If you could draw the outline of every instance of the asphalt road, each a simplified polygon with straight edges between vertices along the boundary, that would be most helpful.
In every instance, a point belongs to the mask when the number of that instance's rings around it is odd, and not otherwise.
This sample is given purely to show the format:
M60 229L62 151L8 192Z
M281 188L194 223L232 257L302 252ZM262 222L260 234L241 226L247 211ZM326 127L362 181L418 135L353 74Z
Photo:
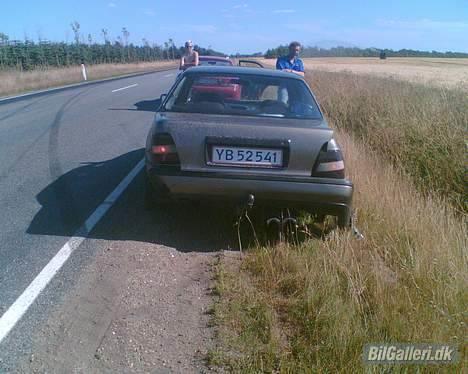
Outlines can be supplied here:
M176 71L167 71L80 87L0 105L0 317L12 305L27 287L106 197L143 157L145 138L155 112L157 98L169 89L175 78ZM156 232L151 229L153 223L147 216L141 223L142 176L140 172L122 197L75 252L8 335L0 344L0 372L10 370L30 349L31 334L41 328L53 308L74 284L77 275L98 249L115 240L130 240L168 245L187 251L216 249L216 239L206 235L201 236L199 228L194 226L191 238L176 235L183 220Z

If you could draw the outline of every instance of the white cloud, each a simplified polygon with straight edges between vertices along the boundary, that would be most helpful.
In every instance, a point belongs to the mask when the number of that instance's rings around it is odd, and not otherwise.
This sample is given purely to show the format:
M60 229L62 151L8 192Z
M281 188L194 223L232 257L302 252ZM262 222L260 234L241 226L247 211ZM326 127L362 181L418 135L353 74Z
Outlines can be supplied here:
M114 8L112 7L117 7L116 3L110 2L108 3L108 7Z
M195 32L206 33L212 33L216 32L217 28L213 25L207 24L200 24L196 25L183 25L182 28L183 30L187 30Z
M273 10L273 13L277 14L281 14L294 13L297 11L293 9L276 9L278 10Z
M185 32L189 32L208 34L215 33L217 30L216 26L209 24L180 24L182 25L174 26L162 26L160 29L163 31L167 31L171 32L183 30Z
M285 27L290 30L302 32L317 32L322 31L322 27L317 23L292 23L290 24L285 24Z
M220 10L223 16L223 17L227 18L246 17L244 16L250 17L258 15L258 12L250 7L247 3L240 3L235 5L234 5L229 8Z
M451 29L463 29L468 28L468 22L460 21L440 21L428 19L405 20L380 19L376 22L378 26L391 28L406 29L421 30L440 29L444 30Z
M152 17L156 15L156 12L154 10L150 9L145 9L144 12L145 15L150 16Z
M248 8L248 4L244 3L242 4L238 4L233 6L232 8L235 9L243 9Z

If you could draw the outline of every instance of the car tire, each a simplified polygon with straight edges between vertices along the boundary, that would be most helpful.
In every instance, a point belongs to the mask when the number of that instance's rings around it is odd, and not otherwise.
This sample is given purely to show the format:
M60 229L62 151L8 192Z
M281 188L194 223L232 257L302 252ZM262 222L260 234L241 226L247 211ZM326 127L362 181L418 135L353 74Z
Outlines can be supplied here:
M337 224L338 228L343 229L349 229L351 226L351 210L349 209L344 209L337 217Z
M146 173L145 174L145 184L144 189L145 187L144 196L144 203L145 209L150 211L164 206L167 205L167 201L160 198L161 193L160 195L155 189L151 183Z
M154 190L150 183L149 182L148 178L145 173L144 199L144 203L145 209L149 211L153 210L156 206L154 199Z

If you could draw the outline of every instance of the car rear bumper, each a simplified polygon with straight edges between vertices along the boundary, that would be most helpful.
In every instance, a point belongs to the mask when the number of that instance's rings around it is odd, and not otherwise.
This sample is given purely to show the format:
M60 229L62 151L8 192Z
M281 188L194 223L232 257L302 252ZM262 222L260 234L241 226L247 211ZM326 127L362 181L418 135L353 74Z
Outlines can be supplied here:
M172 200L221 200L234 203L240 203L245 200L250 193L254 195L256 204L264 203L294 207L313 208L326 211L331 214L340 212L351 207L353 191L353 184L349 181L318 178L273 176L262 176L238 175L227 173L172 171L162 170L158 168L147 168L147 172L150 182L161 198Z

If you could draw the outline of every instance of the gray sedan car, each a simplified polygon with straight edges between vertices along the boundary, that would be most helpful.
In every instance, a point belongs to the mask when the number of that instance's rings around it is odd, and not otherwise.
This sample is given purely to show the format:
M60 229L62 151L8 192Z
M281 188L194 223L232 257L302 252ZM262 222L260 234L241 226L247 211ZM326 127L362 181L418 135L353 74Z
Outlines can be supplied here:
M241 204L253 196L256 204L273 205L284 208L300 208L320 216L331 215L336 216L339 227L349 226L353 186L345 176L342 152L333 137L333 131L328 125L309 87L302 78L293 74L274 70L242 67L193 67L185 71L175 83L167 95L163 95L162 100L147 138L145 157L146 161L146 202L148 206L162 205L181 200L217 200L237 204Z

